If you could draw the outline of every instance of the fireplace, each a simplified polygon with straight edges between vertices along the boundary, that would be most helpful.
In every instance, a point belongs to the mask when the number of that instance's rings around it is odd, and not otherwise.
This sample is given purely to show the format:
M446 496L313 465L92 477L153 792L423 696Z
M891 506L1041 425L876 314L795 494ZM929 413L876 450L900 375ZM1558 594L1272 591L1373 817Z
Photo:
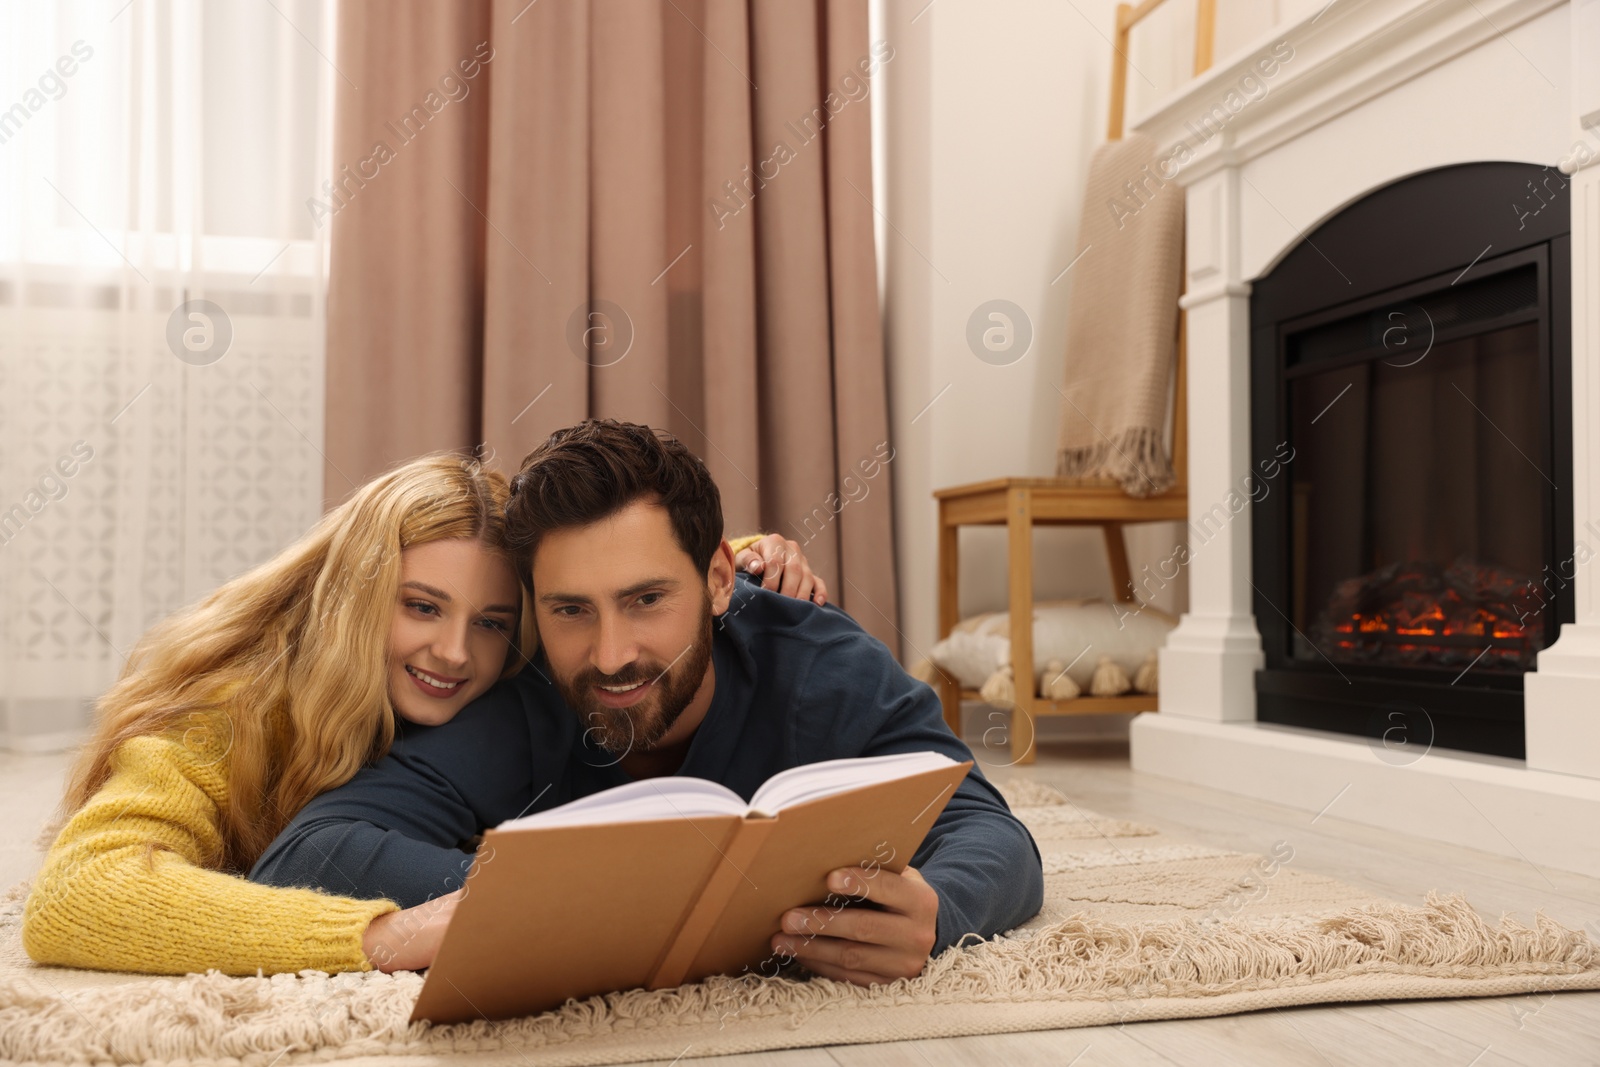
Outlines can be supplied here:
M1284 20L1278 33L1296 48L1266 97L1247 106L1176 175L1185 195L1190 509L1189 606L1160 654L1160 712L1137 717L1129 729L1134 770L1290 806L1316 820L1343 819L1496 853L1513 861L1600 877L1600 836L1572 832L1600 821L1600 131L1600 84L1584 88L1582 4L1501 0L1346 0ZM1415 628L1458 637L1460 604L1410 611L1415 596L1454 587L1466 604L1504 577L1520 582L1531 564L1493 523L1493 506L1419 480L1363 487L1364 505L1386 506L1402 490L1454 511L1442 528L1459 536L1473 514L1477 542L1437 544L1430 525L1361 526L1348 567L1292 562L1296 538L1319 533L1310 517L1331 473L1308 462L1298 495L1293 478L1302 462L1330 458L1304 428L1354 435L1343 407L1369 386L1381 411L1385 389L1429 385L1430 404L1408 403L1412 423L1382 427L1369 460L1446 434L1445 459L1511 463L1537 521L1540 612L1519 619L1537 651L1537 669L1518 674L1508 661L1527 654L1515 646L1462 665ZM1475 379L1384 380L1424 351L1423 371L1456 339L1429 295L1457 298L1471 284L1532 263L1536 306L1498 316L1481 302L1464 308L1470 330L1487 336L1499 325L1535 331L1542 377L1533 396L1550 411L1535 440L1515 441L1551 482L1515 453L1489 450L1502 436L1471 438L1442 401L1465 405L1452 380L1516 440L1511 413L1483 405L1502 379L1484 364ZM1131 124L1167 150L1270 49L1264 45L1229 59ZM1355 662L1297 658L1293 624L1311 634L1346 579L1341 613L1396 636L1388 652L1371 636ZM1330 390L1309 370L1287 375L1290 340L1298 337L1295 360L1368 363L1367 376L1318 419L1349 378ZM1374 350L1367 360L1309 332L1342 321ZM1294 434L1301 447L1290 461L1258 466ZM1227 501L1221 522L1201 523L1218 501ZM1494 399L1506 407L1528 402L1518 394ZM1468 579L1473 561L1496 568ZM1505 340L1486 338L1481 360ZM1408 474L1377 466L1379 479Z
M1523 676L1573 613L1570 584L1573 568L1567 180L1550 167L1494 162L1449 166L1411 176L1368 194L1323 223L1253 285L1250 301L1251 450L1256 470L1282 472L1257 490L1252 515L1254 607L1265 656L1255 684L1258 720L1411 743L1519 758L1524 757Z

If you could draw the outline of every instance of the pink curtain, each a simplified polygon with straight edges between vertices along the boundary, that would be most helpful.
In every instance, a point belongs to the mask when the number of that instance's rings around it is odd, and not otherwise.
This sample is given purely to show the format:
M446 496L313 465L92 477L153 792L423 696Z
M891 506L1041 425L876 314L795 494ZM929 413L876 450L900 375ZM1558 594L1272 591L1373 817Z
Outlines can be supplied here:
M313 208L332 226L326 435L330 502L392 463L428 450L480 446L509 472L552 430L592 415L665 426L702 455L718 481L729 531L776 530L800 541L840 604L891 648L897 648L886 380L877 291L870 164L870 76L894 53L867 40L867 0L522 0L396 4L350 0L341 3L335 187Z

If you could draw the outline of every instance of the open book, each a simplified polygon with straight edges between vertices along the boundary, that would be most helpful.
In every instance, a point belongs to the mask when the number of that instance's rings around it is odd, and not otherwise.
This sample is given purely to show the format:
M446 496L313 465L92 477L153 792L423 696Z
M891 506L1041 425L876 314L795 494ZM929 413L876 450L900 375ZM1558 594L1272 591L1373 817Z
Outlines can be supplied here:
M670 776L640 780L487 831L467 884L411 1018L444 1023L501 1018L547 1010L573 998L633 988L661 989L721 973L776 972L770 943L786 910L828 899L825 876L837 868L856 866L902 871L972 765L932 752L825 761L780 772L763 785L748 804L717 782Z

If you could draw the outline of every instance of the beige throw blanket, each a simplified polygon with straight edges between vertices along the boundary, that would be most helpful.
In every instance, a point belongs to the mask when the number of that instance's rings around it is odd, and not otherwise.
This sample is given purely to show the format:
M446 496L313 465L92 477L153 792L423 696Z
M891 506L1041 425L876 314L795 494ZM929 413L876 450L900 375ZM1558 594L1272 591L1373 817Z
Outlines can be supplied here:
M1058 475L1079 478L1112 478L1131 496L1144 497L1168 490L1175 480L1166 442L1168 399L1173 374L1183 249L1183 189L1161 173L1154 140L1135 133L1098 149L1090 164L1069 305Z

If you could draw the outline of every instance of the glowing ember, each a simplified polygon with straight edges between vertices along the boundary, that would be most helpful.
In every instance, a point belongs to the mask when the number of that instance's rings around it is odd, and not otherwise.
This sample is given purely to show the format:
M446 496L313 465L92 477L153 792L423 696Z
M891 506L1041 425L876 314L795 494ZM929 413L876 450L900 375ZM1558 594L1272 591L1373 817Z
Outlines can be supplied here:
M1340 582L1312 632L1312 642L1334 661L1380 666L1463 667L1477 659L1477 668L1531 671L1537 649L1529 627L1538 617L1531 581L1490 566L1460 560L1448 566L1421 562L1389 565L1368 575Z

